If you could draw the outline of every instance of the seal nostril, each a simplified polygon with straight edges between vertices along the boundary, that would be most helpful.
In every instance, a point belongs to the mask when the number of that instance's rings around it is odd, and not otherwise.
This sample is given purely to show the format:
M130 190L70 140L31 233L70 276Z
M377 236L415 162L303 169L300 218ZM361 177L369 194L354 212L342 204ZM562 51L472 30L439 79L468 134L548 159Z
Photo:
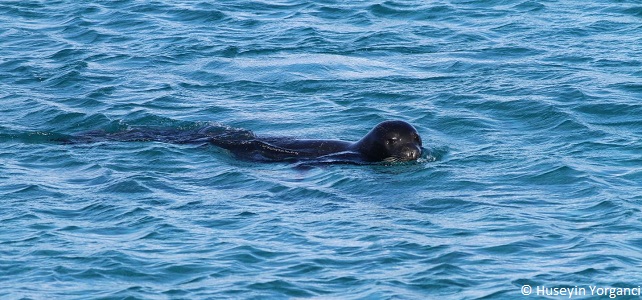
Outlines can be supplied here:
M419 158L420 156L421 151L418 149L409 149L408 153L410 158L410 159L415 160Z
M416 147L405 147L401 153L403 159L408 160L415 160L419 158L420 154L420 150L416 149Z

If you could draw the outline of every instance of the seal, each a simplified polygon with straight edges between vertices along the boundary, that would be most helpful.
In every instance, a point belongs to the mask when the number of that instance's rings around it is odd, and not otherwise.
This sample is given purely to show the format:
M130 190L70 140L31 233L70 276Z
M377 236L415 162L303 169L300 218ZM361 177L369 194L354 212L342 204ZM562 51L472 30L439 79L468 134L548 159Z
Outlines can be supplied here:
M254 161L302 161L324 163L346 163L397 162L418 160L422 153L422 141L417 131L412 125L400 120L390 120L379 123L362 138L355 142L336 140L299 139L288 137L258 137L248 130L238 129L217 125L197 126L187 130L169 129L158 129L141 127L115 132L93 131L66 139L62 142L75 144L80 143L91 143L107 141L134 142L151 141L180 144L190 144L213 145L227 150L239 158Z
M417 160L422 155L422 141L417 131L412 125L400 120L392 120L379 123L362 138L356 142L351 142L336 140L319 140L284 138L260 138L256 137L250 140L241 141L227 140L216 138L209 139L210 143L222 148L226 149L239 156L255 160L310 160L368 162L396 162Z

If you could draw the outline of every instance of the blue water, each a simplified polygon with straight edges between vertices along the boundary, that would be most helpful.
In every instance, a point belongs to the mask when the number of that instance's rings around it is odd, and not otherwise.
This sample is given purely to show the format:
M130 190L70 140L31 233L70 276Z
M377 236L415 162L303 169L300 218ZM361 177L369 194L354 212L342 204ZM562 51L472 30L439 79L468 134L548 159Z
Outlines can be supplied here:
M536 1L532 0L354 1L28 1L0 1L0 299L117 299L318 298L345 299L537 299L537 288L581 287L594 299L588 286L634 288L642 285L642 6L639 1ZM436 160L400 165L331 165L300 169L289 163L244 162L217 148L149 142L109 142L68 146L54 141L55 137L97 130L116 132L142 126L182 129L217 124L250 130L258 134L355 141L380 121L399 118L415 125ZM525 284L534 288L531 297L521 295ZM569 297L539 295L553 299Z

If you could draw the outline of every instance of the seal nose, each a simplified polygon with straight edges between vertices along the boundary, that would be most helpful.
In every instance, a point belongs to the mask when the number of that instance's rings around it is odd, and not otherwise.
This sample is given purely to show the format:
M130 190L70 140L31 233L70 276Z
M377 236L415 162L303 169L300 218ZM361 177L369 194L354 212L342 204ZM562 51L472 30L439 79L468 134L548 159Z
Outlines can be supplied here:
M406 147L404 148L402 152L404 159L411 160L416 160L420 157L421 153L421 149L419 147L412 145L414 146Z

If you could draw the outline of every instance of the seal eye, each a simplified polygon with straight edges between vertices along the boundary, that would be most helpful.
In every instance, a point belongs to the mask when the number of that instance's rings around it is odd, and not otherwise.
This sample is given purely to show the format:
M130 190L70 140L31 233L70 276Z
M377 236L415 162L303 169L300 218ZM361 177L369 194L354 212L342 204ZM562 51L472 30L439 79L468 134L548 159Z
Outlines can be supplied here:
M386 142L387 145L392 145L396 143L397 139L393 138L389 138L391 139L387 139Z

